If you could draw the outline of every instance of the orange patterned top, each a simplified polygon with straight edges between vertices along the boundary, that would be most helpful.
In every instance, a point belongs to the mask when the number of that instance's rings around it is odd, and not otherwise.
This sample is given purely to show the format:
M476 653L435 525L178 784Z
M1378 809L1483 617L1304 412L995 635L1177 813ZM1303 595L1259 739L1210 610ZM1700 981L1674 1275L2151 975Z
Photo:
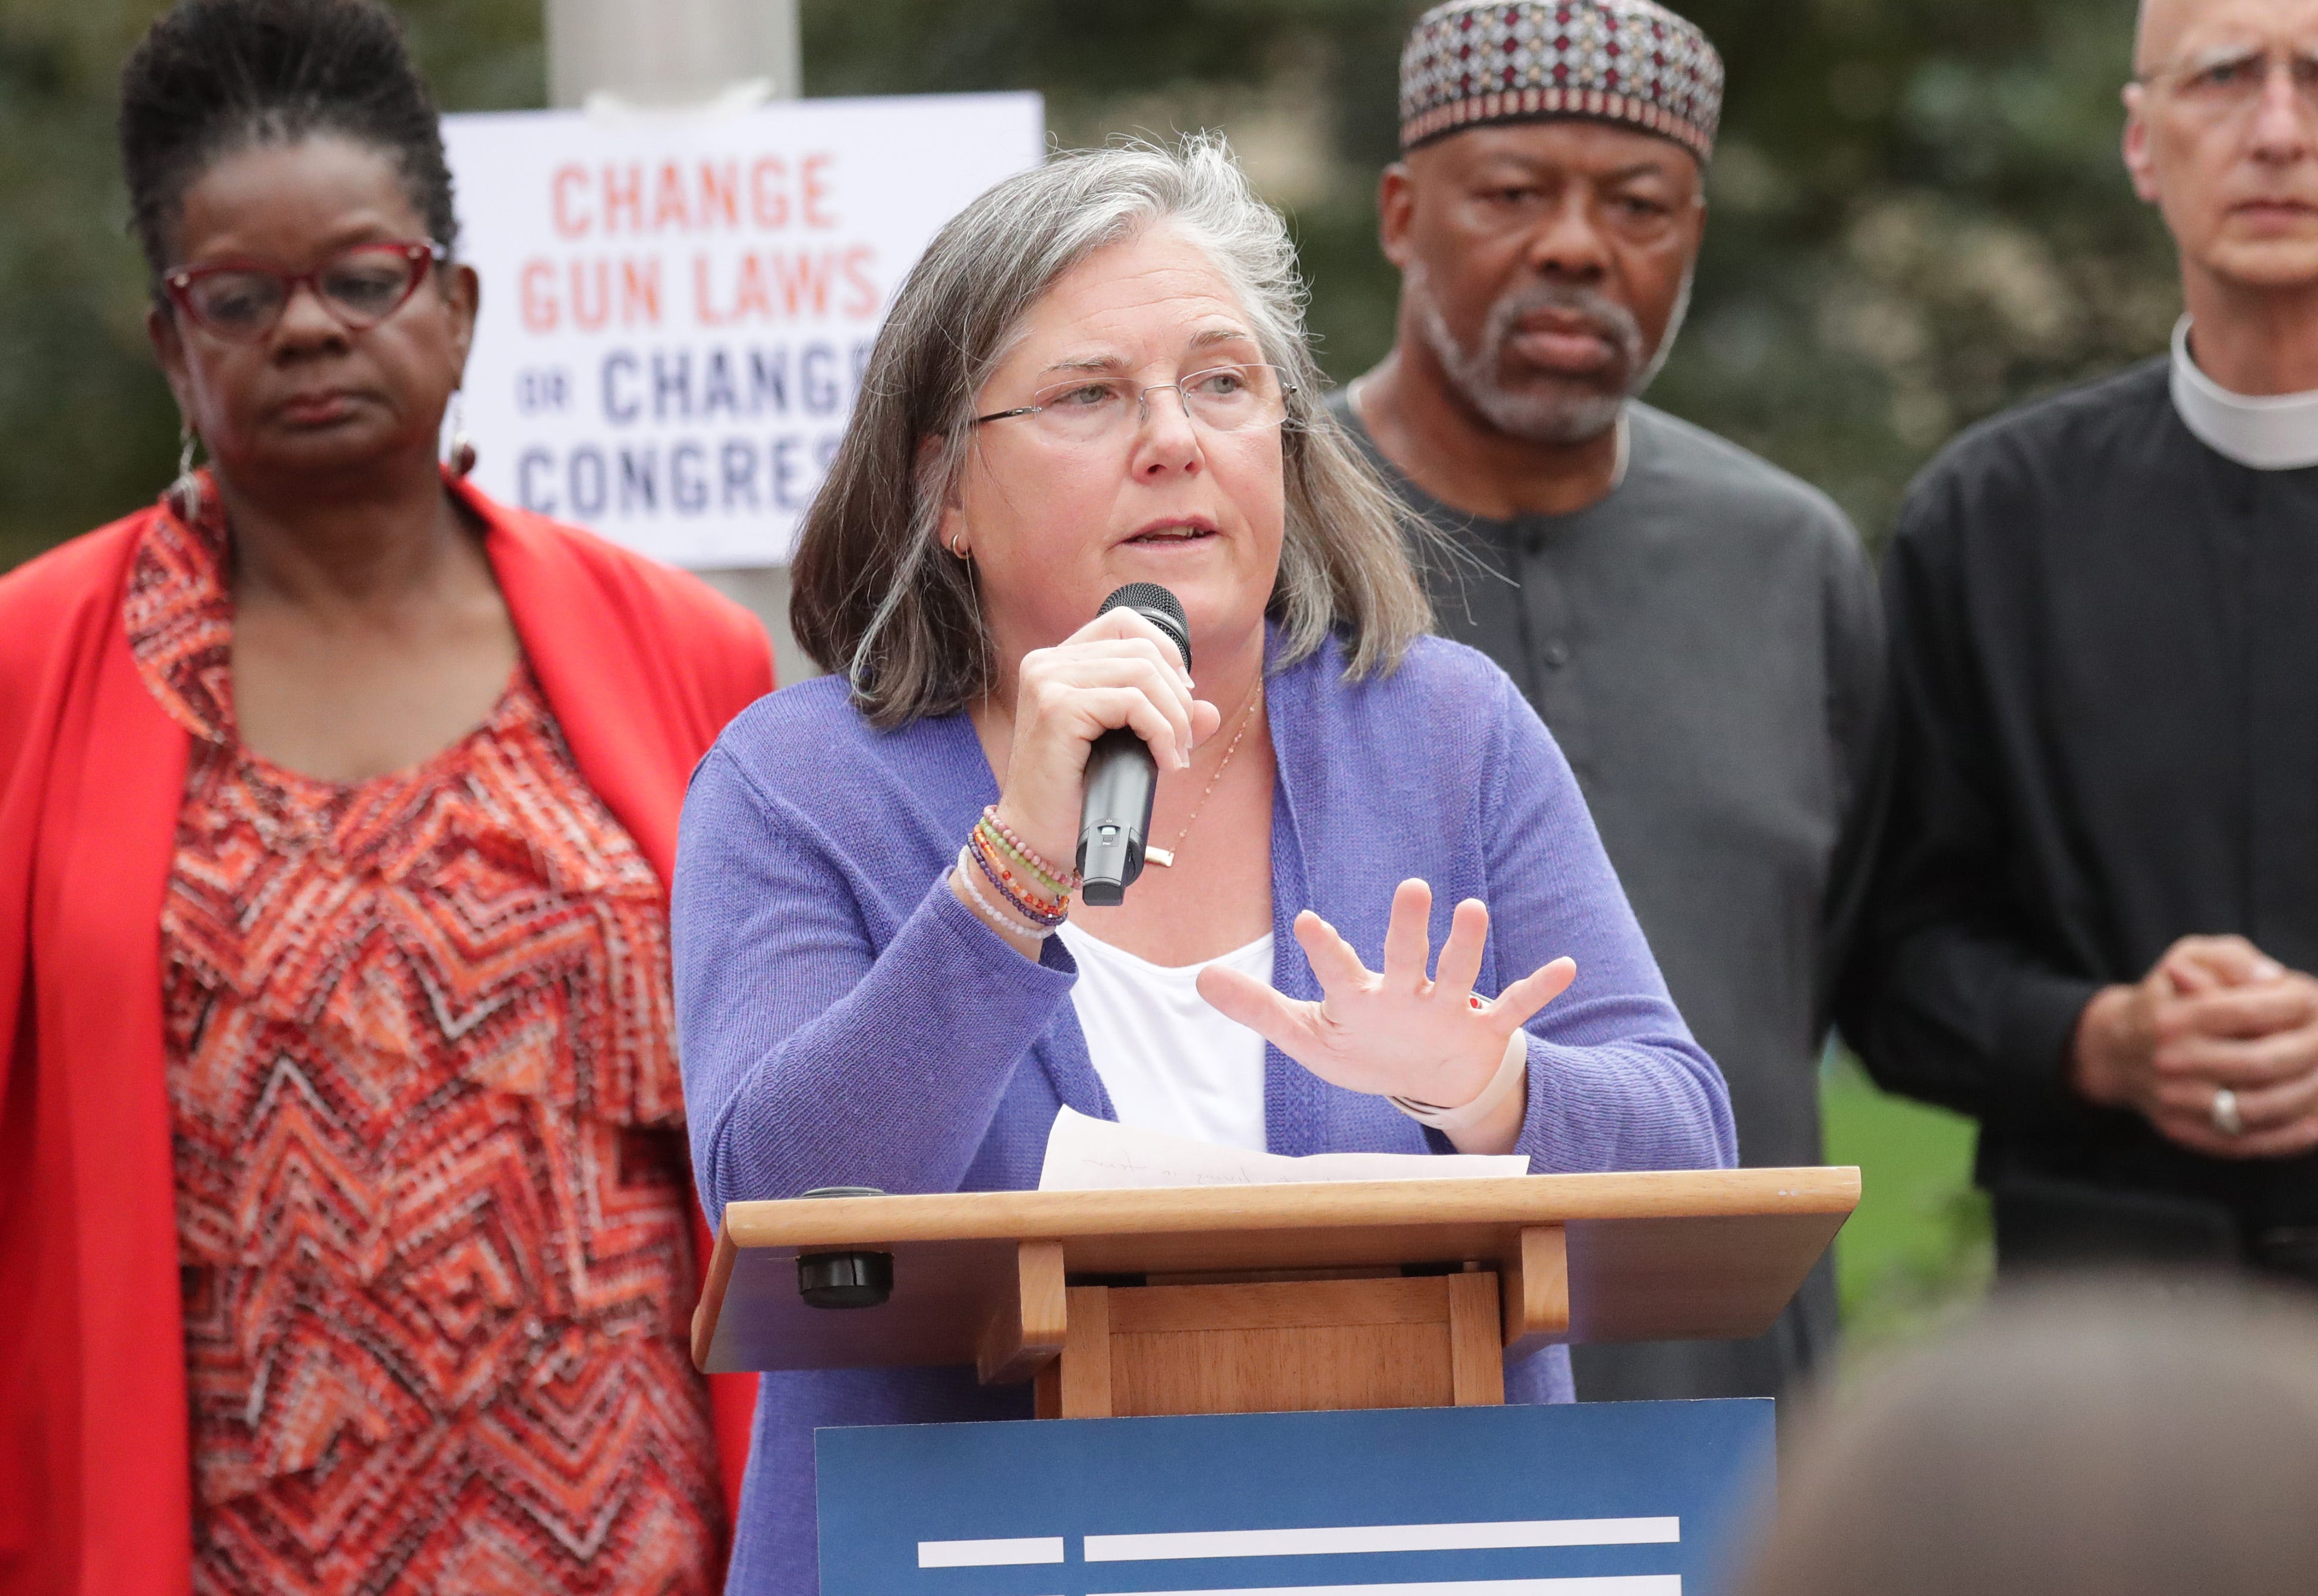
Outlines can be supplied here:
M192 1409L197 1589L222 1591L481 1590L706 1591L722 1512L705 1391L683 1345L694 1286L663 889L629 836L581 779L542 693L522 666L486 725L418 768L346 787L284 771L239 744L233 722L224 529L154 516L126 598L131 647L152 693L194 738L161 934Z

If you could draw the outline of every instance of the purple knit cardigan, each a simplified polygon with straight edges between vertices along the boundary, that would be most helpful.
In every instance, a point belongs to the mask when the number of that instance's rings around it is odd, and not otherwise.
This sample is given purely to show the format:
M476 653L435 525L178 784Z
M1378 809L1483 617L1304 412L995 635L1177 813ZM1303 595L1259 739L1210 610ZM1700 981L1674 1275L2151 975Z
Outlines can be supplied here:
M1058 1108L1115 1118L1069 1001L1076 969L1058 938L1035 964L1000 941L942 883L995 783L973 728L962 713L878 733L849 705L843 680L823 677L765 698L732 723L696 774L682 819L673 906L678 1021L695 1166L712 1215L729 1201L793 1196L815 1186L863 1184L899 1194L1033 1187ZM1392 674L1347 681L1337 644L1269 676L1266 704L1278 766L1271 843L1277 987L1294 997L1321 996L1289 926L1300 909L1314 908L1377 968L1395 885L1412 876L1433 884L1436 947L1460 899L1480 897L1493 911L1484 995L1563 953L1577 960L1577 982L1531 1023L1529 1106L1519 1145L1539 1172L1728 1167L1737 1152L1724 1083L1675 1009L1561 753L1507 677L1478 652L1426 637ZM817 1426L1028 1417L1028 1388L977 1388L972 1369L768 1374L763 1382L728 1591L809 1596L817 1591L811 1435ZM1274 1050L1266 1050L1266 1138L1272 1152L1448 1150L1448 1144L1382 1101L1326 1085ZM1508 1363L1508 1401L1569 1401L1568 1354L1557 1347Z

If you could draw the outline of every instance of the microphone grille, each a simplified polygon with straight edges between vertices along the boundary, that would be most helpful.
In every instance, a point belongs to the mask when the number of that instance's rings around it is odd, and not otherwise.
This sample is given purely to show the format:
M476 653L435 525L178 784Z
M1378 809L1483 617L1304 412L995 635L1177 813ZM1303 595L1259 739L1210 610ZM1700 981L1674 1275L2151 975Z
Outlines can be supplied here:
M1126 584L1111 592L1098 609L1099 615L1124 606L1142 612L1173 636L1188 669L1190 664L1187 615L1176 595L1162 585L1147 582Z
M1141 609L1155 609L1172 618L1179 628L1188 631L1188 618L1179 600L1172 591L1162 585L1149 582L1137 582L1122 586L1108 596L1100 608L1098 615L1123 606Z

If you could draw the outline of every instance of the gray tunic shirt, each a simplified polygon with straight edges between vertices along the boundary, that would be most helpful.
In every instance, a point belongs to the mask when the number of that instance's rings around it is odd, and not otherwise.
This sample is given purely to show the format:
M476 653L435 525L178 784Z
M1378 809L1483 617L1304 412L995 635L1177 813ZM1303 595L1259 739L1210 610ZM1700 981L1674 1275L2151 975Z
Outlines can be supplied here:
M1826 496L1730 443L1642 404L1630 407L1630 464L1622 483L1602 501L1576 514L1487 521L1447 508L1406 480L1378 452L1340 392L1331 407L1411 506L1444 536L1447 546L1424 555L1440 632L1487 652L1523 690L1565 751L1680 1010L1729 1080L1743 1163L1761 1167L1819 1163L1817 1076L1840 957L1861 894L1882 795L1883 644L1873 569L1848 520ZM1824 1264L1773 1333L1756 1341L1578 1348L1574 1363L1580 1398L1626 1399L1772 1394L1832 1344L1836 1317L1831 1268Z

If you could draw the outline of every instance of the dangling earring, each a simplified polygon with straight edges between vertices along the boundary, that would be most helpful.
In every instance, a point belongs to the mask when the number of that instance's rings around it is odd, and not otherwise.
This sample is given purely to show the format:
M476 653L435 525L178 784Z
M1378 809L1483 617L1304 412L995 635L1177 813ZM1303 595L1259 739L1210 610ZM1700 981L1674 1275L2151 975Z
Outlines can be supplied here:
M196 473L195 455L199 437L187 419L181 419L181 448L178 474L165 495L181 520L190 525L198 520L202 511L202 495L200 480Z
M452 432L448 464L454 475L463 478L472 471L477 460L477 453L464 422L463 392L454 392L452 405Z

